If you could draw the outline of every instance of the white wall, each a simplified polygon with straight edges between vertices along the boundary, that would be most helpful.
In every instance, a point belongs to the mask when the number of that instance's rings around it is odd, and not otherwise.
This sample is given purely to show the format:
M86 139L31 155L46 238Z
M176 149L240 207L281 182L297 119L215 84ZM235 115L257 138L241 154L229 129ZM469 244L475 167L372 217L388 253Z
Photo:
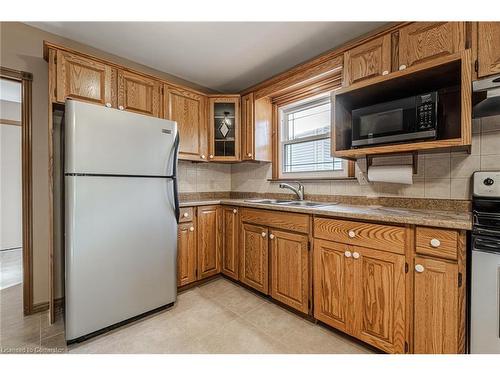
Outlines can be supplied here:
M21 162L21 126L0 124L0 213L0 249L6 249L20 247L22 246L22 203Z

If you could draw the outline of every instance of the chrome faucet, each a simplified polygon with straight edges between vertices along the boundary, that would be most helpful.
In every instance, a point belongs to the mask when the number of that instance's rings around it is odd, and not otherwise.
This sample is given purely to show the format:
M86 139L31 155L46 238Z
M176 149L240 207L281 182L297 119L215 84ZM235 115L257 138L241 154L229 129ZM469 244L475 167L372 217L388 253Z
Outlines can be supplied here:
M297 196L300 201L304 200L304 186L299 182L295 182L298 184L297 188L287 183L280 183L279 186L281 188L289 189L293 191Z

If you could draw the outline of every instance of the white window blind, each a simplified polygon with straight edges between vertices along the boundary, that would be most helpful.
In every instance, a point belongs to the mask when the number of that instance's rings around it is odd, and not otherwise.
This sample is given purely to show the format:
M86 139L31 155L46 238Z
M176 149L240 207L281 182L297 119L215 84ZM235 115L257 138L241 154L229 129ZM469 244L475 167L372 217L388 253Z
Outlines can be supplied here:
M281 144L282 150L282 173L295 173L333 171L343 171L343 160L330 157L330 120L331 109L329 96L293 106L288 106L282 110L282 139Z

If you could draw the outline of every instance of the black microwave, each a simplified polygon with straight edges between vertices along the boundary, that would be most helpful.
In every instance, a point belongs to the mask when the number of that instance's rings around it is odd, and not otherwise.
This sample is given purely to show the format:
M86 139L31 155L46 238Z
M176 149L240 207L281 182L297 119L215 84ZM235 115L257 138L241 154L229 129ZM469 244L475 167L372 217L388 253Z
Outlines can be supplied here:
M360 108L352 111L352 147L361 147L370 145L402 142L426 139L435 139L437 135L437 125L438 93L435 91L428 93L414 96Z

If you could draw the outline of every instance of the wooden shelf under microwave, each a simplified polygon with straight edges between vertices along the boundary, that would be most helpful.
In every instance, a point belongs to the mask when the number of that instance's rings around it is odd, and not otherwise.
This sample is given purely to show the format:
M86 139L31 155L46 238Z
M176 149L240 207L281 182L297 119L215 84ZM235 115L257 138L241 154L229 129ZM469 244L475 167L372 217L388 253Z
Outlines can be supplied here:
M470 149L472 134L471 126L472 118L472 107L471 96L472 92L471 69L471 50L466 50L455 54L439 58L399 71L357 83L332 93L332 154L337 157L354 160L367 155L376 155L422 151L429 152L450 149ZM434 140L405 143L386 144L375 146L355 148L351 148L351 132L352 126L351 111L358 108L420 94L432 91L438 91L441 99L445 105L446 112L441 120L438 132L438 139Z

